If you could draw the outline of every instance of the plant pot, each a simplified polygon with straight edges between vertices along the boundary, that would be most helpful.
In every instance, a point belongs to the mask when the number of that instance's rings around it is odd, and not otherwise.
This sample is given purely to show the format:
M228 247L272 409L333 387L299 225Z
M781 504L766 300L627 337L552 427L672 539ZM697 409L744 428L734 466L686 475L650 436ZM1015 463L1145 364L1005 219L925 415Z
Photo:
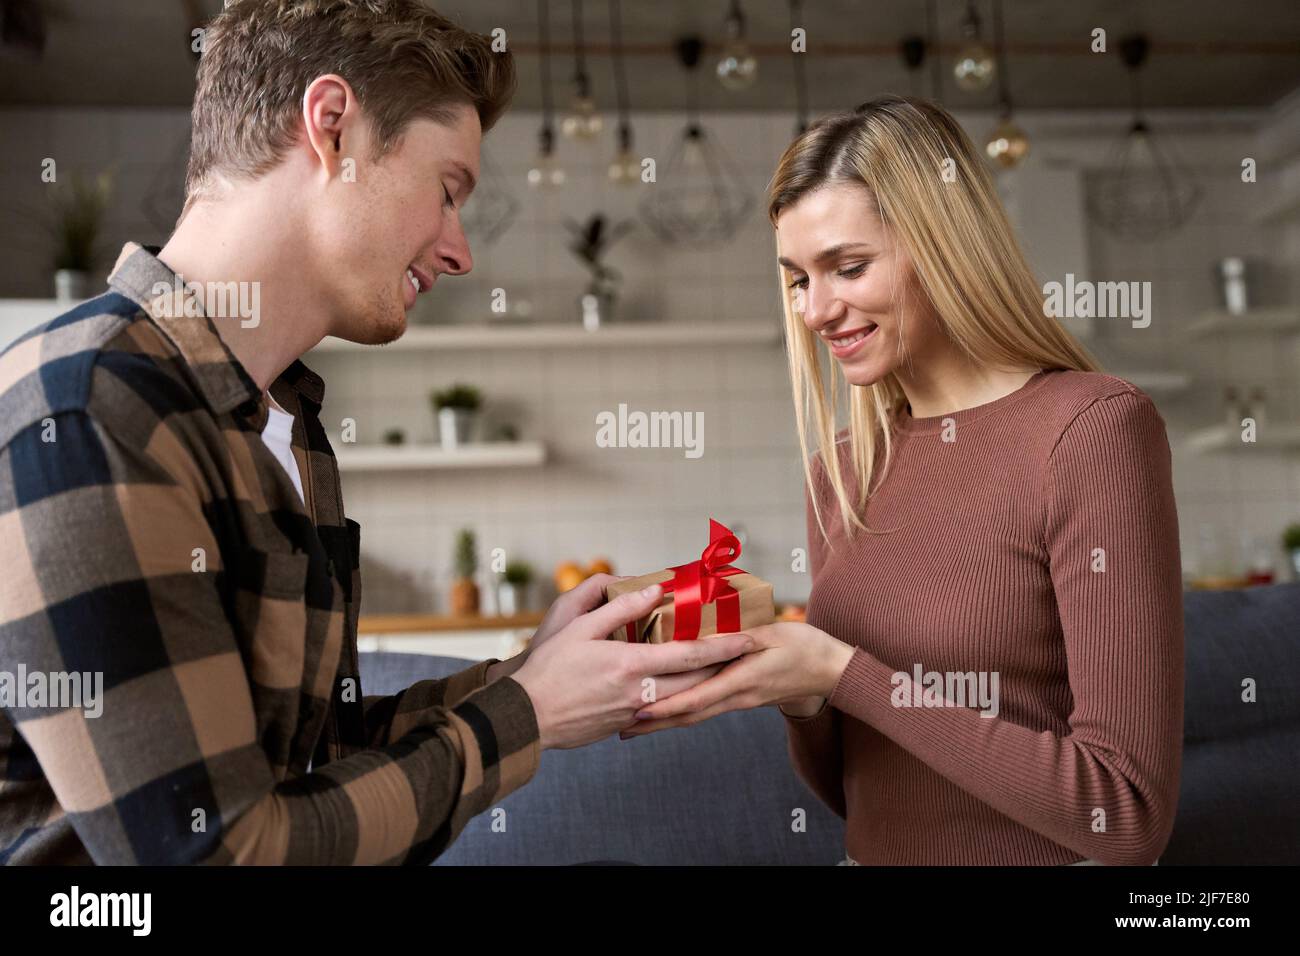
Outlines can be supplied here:
M498 597L499 613L506 616L522 613L527 609L527 597L529 588L529 584L513 584L503 580L499 585Z
M58 269L54 274L55 297L58 302L64 303L81 301L89 297L90 278L89 273L80 270Z
M439 438L441 447L448 450L457 448L471 441L476 415L474 411L462 408L444 407L437 411Z
M471 578L461 578L453 582L449 596L450 613L454 616L470 616L479 614L480 604L480 598L478 586Z
M498 611L503 616L510 616L523 612L526 601L527 585L515 584L503 581L499 584L498 593Z
M1300 582L1300 548L1290 549L1290 557L1294 579Z
M609 323L613 317L617 297L611 288L600 285L593 285L580 297L579 302L584 330L594 331Z

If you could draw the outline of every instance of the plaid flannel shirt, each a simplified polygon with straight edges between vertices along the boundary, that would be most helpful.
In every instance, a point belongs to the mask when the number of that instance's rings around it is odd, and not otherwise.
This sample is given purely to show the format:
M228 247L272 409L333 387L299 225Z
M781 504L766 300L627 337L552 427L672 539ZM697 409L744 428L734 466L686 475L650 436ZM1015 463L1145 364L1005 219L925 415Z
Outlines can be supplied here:
M393 697L362 697L358 679L359 525L344 515L337 465L318 416L324 390L322 380L297 360L269 388L294 419L292 448L304 481L305 504L260 435L268 416L265 398L204 316L164 318L155 296L175 275L149 251L132 243L123 250L106 293L27 333L0 355L0 863L423 863L438 855L473 817L531 778L539 760L538 730L530 699L508 676L485 685L488 661L442 681L424 681ZM98 707L54 706L69 696L38 698L39 681L68 690L71 674L103 674ZM175 298L169 314L185 316Z

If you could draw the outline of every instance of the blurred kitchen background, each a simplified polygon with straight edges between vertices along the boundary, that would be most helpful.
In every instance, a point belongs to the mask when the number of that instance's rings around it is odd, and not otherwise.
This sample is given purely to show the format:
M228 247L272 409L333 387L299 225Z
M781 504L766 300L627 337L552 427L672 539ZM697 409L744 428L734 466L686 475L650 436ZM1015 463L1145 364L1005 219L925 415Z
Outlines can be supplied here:
M470 29L499 35L516 54L521 86L514 107L485 140L482 183L465 211L475 263L472 275L444 281L418 307L406 337L387 348L361 348L329 339L304 359L328 382L323 416L340 458L349 513L362 524L365 629L371 643L436 641L490 654L534 622L556 592L599 567L636 575L699 557L712 515L742 535L742 567L774 583L777 600L796 614L810 587L796 550L805 547L803 487L783 347L775 252L762 194L799 122L892 91L938 98L983 148L1041 281L1151 282L1151 323L1139 329L1127 318L1065 320L1109 370L1146 389L1165 416L1172 448L1186 584L1227 587L1300 577L1300 4L1287 0L1228 5L1212 0L1004 0L613 1L447 0L434 6ZM180 210L197 36L217 0L0 0L0 215L0 344L57 312L56 269L65 298L95 293L124 240L162 244ZM598 447L597 414L627 410L703 413L703 450ZM94 219L103 208L92 248L71 225ZM46 158L58 160L59 191L40 176ZM1241 440L1245 417L1255 419L1254 442Z

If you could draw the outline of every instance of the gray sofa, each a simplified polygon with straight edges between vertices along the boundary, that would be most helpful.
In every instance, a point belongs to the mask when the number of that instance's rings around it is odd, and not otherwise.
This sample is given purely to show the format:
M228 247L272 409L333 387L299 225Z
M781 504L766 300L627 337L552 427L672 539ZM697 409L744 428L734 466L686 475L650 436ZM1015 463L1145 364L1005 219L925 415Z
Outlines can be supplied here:
M534 781L501 802L502 813L487 812L474 819L436 864L567 864L616 861L643 864L832 864L843 858L843 824L795 777L787 757L783 719L773 708L722 715L697 727L669 731L629 741L614 738L580 750L546 752ZM1180 801L1174 832L1160 864L1300 864L1300 584L1282 584L1239 591L1186 592L1185 747ZM367 694L392 693L419 679L444 676L467 665L463 660L417 655L378 653L362 655L362 684ZM1241 683L1247 677L1257 681L1257 703L1241 702Z

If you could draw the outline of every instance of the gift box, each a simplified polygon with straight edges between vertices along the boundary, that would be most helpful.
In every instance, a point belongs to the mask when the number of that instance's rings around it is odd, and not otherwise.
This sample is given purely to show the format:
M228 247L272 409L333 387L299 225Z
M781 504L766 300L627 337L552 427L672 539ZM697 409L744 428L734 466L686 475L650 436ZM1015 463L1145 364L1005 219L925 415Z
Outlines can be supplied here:
M664 586L664 595L659 605L637 621L610 635L608 639L638 643L660 643L676 640L691 640L772 623L775 616L772 584L729 564L741 554L740 542L731 531L719 522L710 519L710 541L698 561L612 583L605 588L606 600L659 583Z

